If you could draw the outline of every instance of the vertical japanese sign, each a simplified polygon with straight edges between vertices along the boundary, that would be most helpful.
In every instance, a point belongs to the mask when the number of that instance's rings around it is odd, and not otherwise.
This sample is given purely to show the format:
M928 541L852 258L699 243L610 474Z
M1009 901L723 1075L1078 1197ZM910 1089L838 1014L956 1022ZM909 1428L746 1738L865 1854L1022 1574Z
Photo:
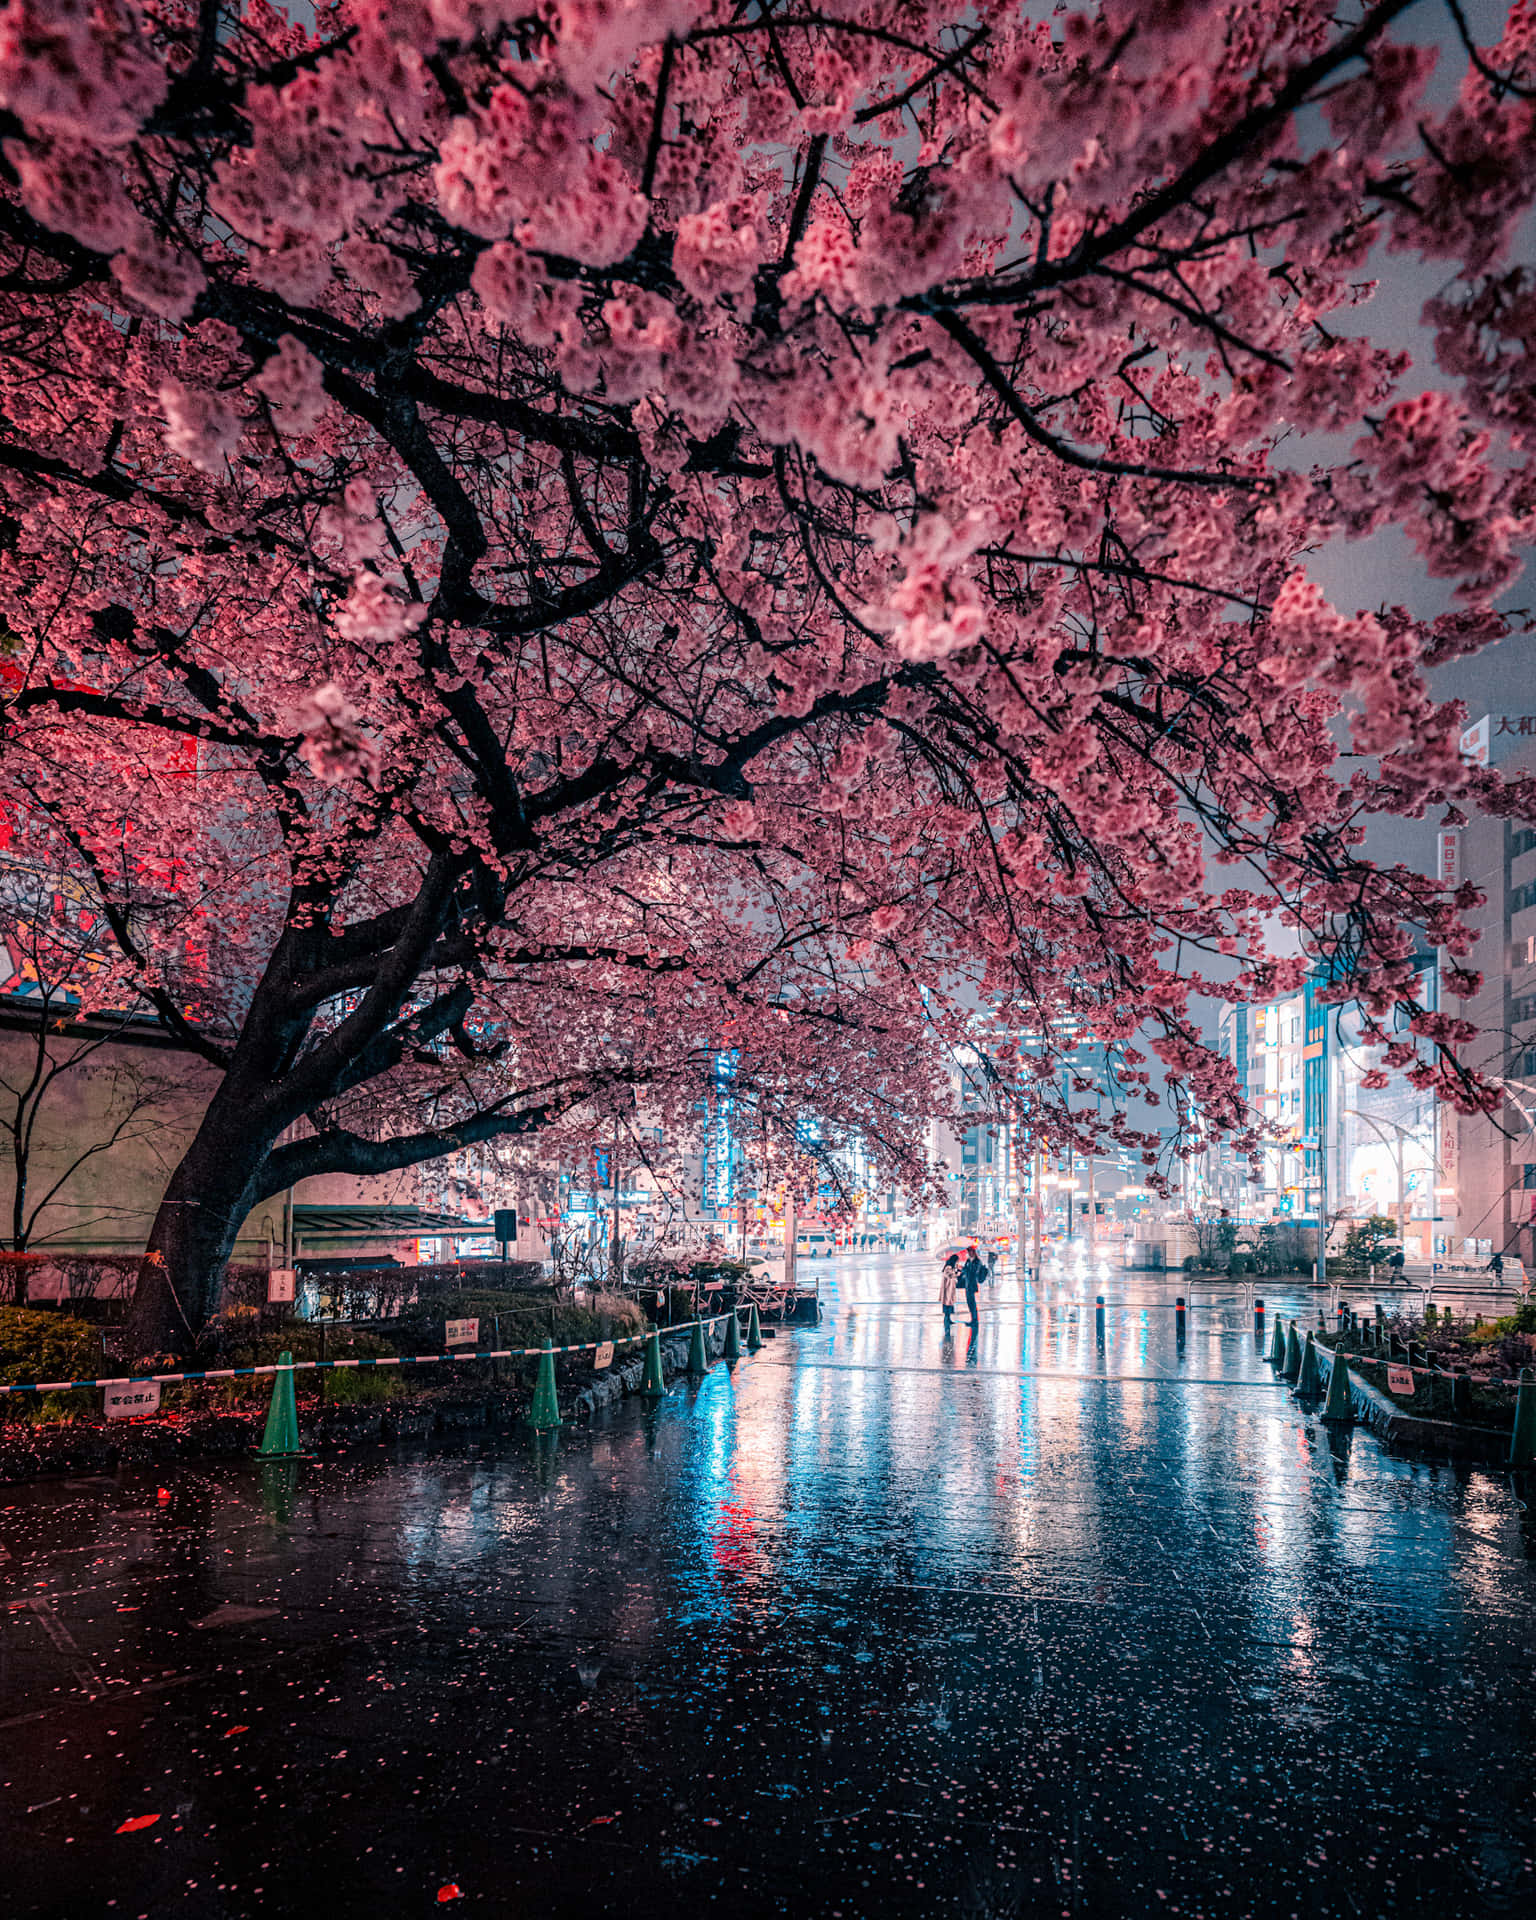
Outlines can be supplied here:
M702 1198L705 1208L717 1210L730 1207L734 1196L733 1089L737 1065L737 1050L716 1053L705 1130Z

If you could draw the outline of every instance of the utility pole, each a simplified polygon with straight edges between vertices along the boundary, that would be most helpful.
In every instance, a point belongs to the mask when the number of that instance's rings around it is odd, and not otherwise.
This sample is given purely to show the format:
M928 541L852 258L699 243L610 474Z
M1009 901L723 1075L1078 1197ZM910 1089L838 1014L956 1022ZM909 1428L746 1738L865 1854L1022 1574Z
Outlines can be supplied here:
M619 1122L615 1114L610 1172L613 1184L612 1227L610 1254L610 1268L611 1284L616 1292L622 1285L622 1270L620 1252L620 1184L619 1161Z
M1319 1181L1319 1221L1315 1280L1318 1289L1327 1290L1328 1198L1328 1054L1325 1046L1321 1067L1318 1125Z
M1390 1120L1380 1121L1373 1116L1357 1108L1347 1109L1342 1112L1361 1120L1371 1128L1382 1142L1391 1146L1394 1154L1397 1196L1396 1213L1399 1240L1404 1241L1406 1221L1406 1192L1404 1142L1410 1130L1400 1123ZM1389 1142L1382 1127L1392 1128L1394 1138Z
M1033 1160L1034 1269L1038 1285L1042 1274L1042 1245L1043 1171L1041 1147L1037 1138L1034 1149Z
M1087 1253L1091 1262L1095 1247L1095 1201L1094 1194L1095 1156L1090 1152L1086 1157L1087 1175Z

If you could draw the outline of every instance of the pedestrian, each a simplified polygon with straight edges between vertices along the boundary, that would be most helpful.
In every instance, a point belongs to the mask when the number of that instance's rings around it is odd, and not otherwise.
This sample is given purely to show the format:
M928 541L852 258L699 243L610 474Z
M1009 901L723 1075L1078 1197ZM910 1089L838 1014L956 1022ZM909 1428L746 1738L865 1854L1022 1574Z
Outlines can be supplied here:
M1501 1250L1493 1254L1488 1263L1488 1269L1496 1279L1501 1281L1503 1277L1504 1260Z
M979 1326L977 1310L977 1290L986 1278L986 1270L973 1244L959 1274L959 1282L966 1295L970 1325L973 1331Z
M997 1252L995 1247L989 1249L986 1257L987 1275L987 1282L989 1286L994 1285L996 1280Z
M951 1254L942 1266L940 1301L944 1316L944 1330L946 1338L952 1336L952 1322L956 1301L959 1261L957 1255Z

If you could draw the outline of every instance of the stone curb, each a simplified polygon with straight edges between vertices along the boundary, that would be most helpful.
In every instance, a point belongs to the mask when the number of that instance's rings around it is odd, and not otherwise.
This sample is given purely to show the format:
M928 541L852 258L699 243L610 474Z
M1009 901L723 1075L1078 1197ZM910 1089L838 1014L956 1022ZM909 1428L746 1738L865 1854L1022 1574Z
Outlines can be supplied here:
M1358 1418L1378 1435L1384 1444L1410 1451L1419 1451L1500 1463L1509 1455L1510 1435L1502 1430L1409 1415L1357 1373L1349 1374L1354 1409ZM1334 1359L1332 1350L1318 1344L1315 1352L1330 1374Z

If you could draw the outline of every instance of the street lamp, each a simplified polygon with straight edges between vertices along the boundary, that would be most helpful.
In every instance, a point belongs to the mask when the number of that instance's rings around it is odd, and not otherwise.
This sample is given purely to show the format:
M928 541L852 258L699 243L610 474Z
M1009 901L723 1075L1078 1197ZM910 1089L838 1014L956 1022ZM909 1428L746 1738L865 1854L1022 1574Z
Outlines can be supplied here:
M1359 1109L1343 1108L1341 1113L1361 1119L1374 1130L1385 1145L1394 1152L1396 1171L1397 1195L1397 1219L1399 1239L1403 1240L1406 1217L1404 1155L1404 1141L1415 1133L1413 1129L1391 1120L1380 1121L1375 1117ZM1396 1135L1395 1146L1382 1131L1383 1126L1391 1127ZM1436 1188L1436 1192L1450 1192L1455 1190Z

